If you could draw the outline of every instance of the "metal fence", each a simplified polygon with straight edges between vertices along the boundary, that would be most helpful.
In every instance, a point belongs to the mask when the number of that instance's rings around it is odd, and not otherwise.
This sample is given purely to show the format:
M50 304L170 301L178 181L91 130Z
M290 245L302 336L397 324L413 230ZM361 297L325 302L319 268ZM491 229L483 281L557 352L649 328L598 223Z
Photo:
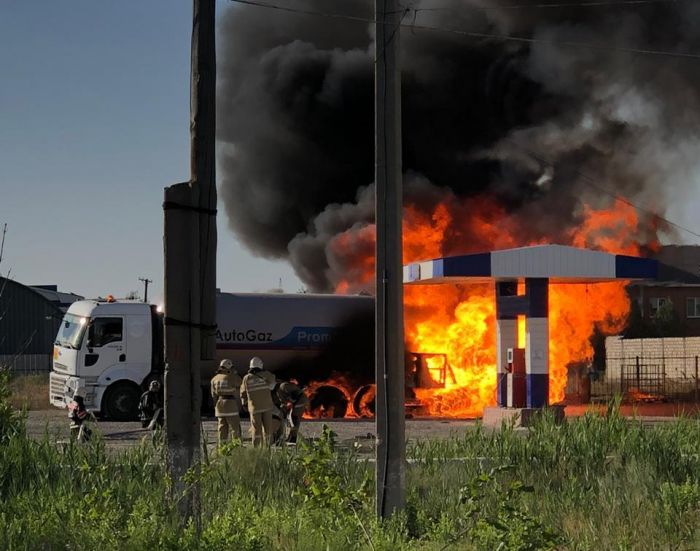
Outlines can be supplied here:
M49 373L52 368L52 356L49 354L30 354L4 355L0 354L0 368L7 369L13 374L17 374L24 375Z
M592 376L590 383L590 400L594 402L599 401L607 401L614 396L620 396L631 401L671 401L696 402L700 400L699 356L690 356L656 357L642 356L615 358L607 358L607 369Z

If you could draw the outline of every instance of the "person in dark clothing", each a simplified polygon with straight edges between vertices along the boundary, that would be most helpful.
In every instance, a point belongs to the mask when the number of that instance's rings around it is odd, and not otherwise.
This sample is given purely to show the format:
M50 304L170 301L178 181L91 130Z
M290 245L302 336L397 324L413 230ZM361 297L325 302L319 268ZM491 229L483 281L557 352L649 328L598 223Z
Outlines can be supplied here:
M154 379L149 385L149 389L142 394L139 405L140 419L143 428L148 428L153 430L157 427L162 427L164 422L163 399L160 382Z
M287 441L289 443L296 443L303 415L308 405L309 401L303 390L298 386L292 382L283 382L275 386L275 392L276 402L280 403L280 408L286 414L289 430Z
M92 430L86 424L90 415L85 406L84 399L79 390L74 393L72 402L68 404L68 415L70 422L69 426L70 430L71 439L80 442L85 442L91 439Z

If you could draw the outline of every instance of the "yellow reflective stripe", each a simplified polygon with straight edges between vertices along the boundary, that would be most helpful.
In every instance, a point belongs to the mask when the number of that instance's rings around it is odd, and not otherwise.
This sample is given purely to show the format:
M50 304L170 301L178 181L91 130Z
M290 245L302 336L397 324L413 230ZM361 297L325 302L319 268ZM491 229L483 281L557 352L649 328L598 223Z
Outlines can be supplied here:
M264 381L257 380L253 381L248 380L247 382L246 380L246 387L248 391L252 391L260 389L267 389L269 388L269 384Z

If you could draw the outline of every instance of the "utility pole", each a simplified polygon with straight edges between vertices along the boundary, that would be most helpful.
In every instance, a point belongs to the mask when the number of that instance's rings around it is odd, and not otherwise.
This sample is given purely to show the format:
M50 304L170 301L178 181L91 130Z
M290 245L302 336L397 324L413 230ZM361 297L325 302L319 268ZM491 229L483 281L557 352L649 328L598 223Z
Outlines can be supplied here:
M401 107L401 76L399 66L399 39L402 14L397 0L375 0L376 40L375 64L376 232L376 425L377 436L376 457L376 499L377 515L384 519L405 507L405 423L403 309L402 236Z
M200 452L201 366L214 362L216 321L215 300L216 274L216 209L217 197L215 183L215 96L216 74L215 49L215 0L193 0L193 24L191 50L190 130L191 146L191 170L190 181L165 188L164 214L165 292L165 417L169 475L172 481L172 496L184 523L191 518L199 528L199 485L195 482L187 487L184 476L191 470L198 474Z
M152 280L147 278L139 278L139 282L140 281L144 283L144 302L148 304L148 287L151 282L152 284Z

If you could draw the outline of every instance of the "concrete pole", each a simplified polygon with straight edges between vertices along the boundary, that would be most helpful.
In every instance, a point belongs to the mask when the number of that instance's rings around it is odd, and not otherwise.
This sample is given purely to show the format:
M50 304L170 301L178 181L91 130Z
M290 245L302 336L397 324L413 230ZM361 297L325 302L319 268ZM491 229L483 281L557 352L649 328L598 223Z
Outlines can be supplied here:
M199 189L199 216L200 256L199 263L201 292L200 303L200 319L202 326L200 337L202 371L208 375L214 372L216 349L216 271L217 229L216 222L217 194L215 172L216 100L215 8L216 0L194 0L192 52L191 119L190 123L191 143L191 180Z
M201 368L213 362L215 351L216 224L215 151L215 51L214 46L215 0L193 0L193 26L191 52L191 178L189 182L174 185L165 189L165 234L164 238L165 260L165 416L169 474L172 481L173 495L183 522L191 518L199 525L199 484L185 485L185 474L192 469L198 470L200 451Z
M376 426L377 435L376 458L376 504L378 517L385 518L405 507L405 381L403 319L402 230L401 115L401 76L399 66L399 41L401 17L398 0L376 0L375 7L376 31L375 75L376 203Z
M183 523L197 514L197 495L185 487L184 476L199 460L199 414L200 410L199 371L200 342L199 333L199 271L196 260L199 256L198 205L198 191L187 182L165 188L165 225L164 232L165 278L164 284L165 298L165 421L168 452L168 469L172 484L172 499L176 500Z

